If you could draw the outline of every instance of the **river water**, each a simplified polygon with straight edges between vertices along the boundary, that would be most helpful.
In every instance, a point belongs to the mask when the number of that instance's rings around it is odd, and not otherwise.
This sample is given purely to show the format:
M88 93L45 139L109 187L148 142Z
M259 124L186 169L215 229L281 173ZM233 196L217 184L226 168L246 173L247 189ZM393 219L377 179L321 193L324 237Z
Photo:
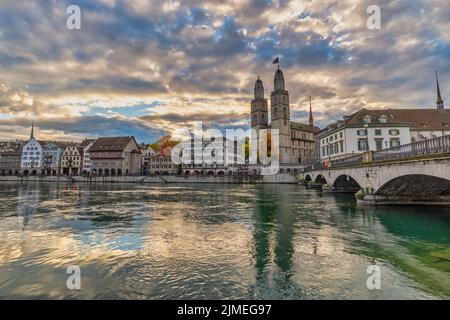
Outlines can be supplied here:
M326 194L294 185L212 185L206 184L176 185L113 185L20 184L0 183L0 298L51 299L75 298L92 299L357 299L450 299L450 210L437 207L407 207L357 208L353 195L344 194ZM70 290L67 286L67 267L76 265L80 268L81 290ZM373 264L380 268L379 289L369 290L367 268Z

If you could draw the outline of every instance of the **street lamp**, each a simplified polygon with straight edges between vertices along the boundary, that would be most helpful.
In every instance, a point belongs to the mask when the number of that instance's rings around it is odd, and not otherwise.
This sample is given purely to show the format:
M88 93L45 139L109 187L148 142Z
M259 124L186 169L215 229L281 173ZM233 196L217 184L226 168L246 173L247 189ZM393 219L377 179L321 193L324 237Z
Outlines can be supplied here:
M369 144L368 131L368 127L369 127L368 123L365 123L364 126L365 130L366 142L366 151L369 151Z

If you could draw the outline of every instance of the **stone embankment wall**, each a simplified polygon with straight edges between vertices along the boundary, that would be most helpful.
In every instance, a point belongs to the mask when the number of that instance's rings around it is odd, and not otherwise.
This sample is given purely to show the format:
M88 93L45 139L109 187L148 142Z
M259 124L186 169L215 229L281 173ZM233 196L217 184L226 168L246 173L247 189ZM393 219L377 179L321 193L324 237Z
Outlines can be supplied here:
M174 183L212 183L247 184L267 183L286 184L294 184L298 183L298 177L292 174L276 174L278 175L266 176L127 176L91 177L91 178L79 176L65 177L67 176L31 176L27 177L7 176L0 176L0 181L5 181L26 183L39 182L68 183L138 183L142 184L149 183L157 184Z

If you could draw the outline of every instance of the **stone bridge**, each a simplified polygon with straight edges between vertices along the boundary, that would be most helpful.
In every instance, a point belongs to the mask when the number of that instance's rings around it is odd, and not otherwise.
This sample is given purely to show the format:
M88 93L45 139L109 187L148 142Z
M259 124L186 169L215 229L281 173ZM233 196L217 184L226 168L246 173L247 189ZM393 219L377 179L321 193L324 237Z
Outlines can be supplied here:
M370 151L362 155L334 162L327 166L312 167L305 169L302 175L303 181L311 186L330 192L355 192L359 204L431 204L450 205L450 154L446 148L434 149L435 152L419 152L415 149L414 154L408 153L398 153L394 158L392 151L383 151L384 156ZM450 151L450 138L447 147Z

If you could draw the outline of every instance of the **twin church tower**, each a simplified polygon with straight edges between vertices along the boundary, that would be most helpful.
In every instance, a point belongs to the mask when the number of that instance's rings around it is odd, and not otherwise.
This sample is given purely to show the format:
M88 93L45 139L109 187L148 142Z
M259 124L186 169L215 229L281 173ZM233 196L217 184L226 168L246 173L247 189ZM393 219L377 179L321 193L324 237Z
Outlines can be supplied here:
M279 129L279 147L280 163L287 165L286 170L291 170L297 165L305 164L314 160L315 147L314 138L314 134L320 130L319 128L314 126L310 100L309 120L309 124L303 124L290 121L290 111L289 92L286 90L284 76L282 70L278 67L275 73L274 80L274 91L271 92L271 121L269 124L268 103L264 96L264 88L262 80L258 78L255 83L254 92L254 98L251 102L251 123L252 129Z

